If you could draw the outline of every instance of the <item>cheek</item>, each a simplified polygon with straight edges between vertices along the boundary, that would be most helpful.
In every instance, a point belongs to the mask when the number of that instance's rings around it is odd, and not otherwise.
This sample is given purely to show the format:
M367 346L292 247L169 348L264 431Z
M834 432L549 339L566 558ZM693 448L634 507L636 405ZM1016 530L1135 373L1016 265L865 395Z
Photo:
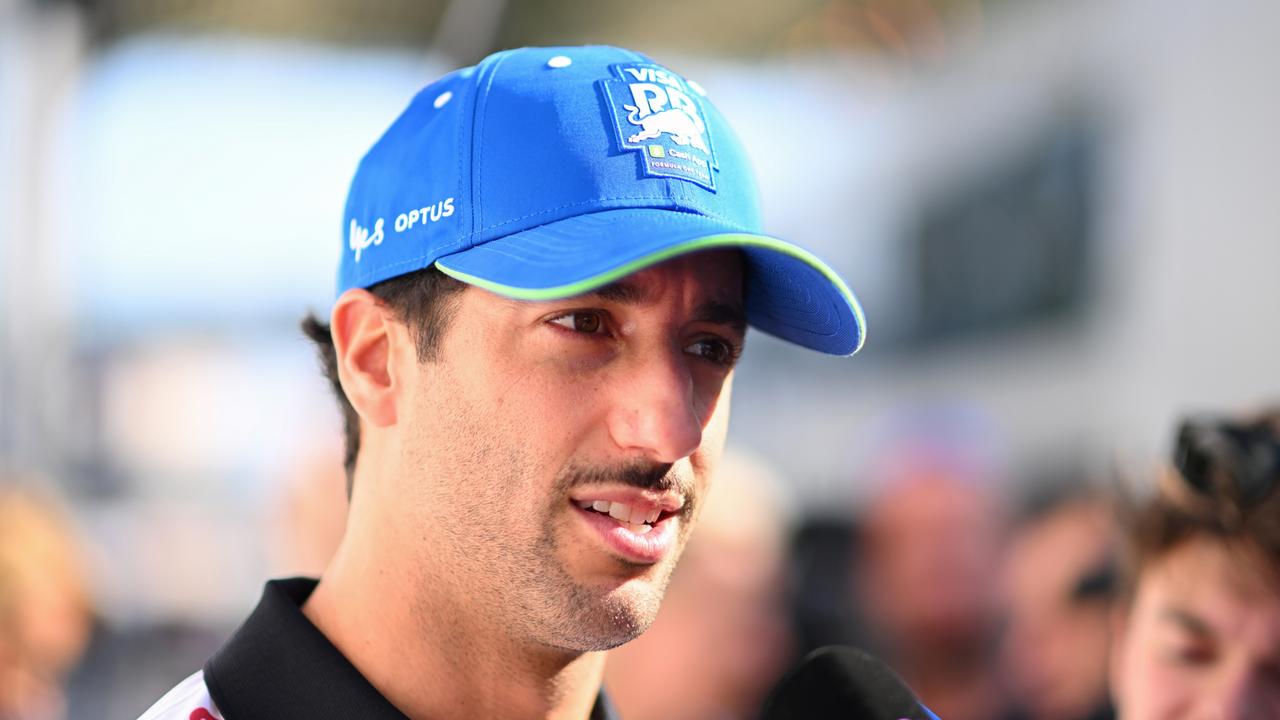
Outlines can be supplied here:
M408 412L403 414L402 448L404 465L401 469L404 497L420 496L437 512L442 508L459 508L479 504L495 505L508 499L519 484L517 478L527 474L531 451L539 446L536 442L517 442L529 438L512 434L512 428L523 424L513 413L519 405L493 387L484 369L454 362L425 365L424 381L415 386Z
M1151 638L1146 638L1146 642L1129 647L1125 654L1120 702L1125 720L1171 720L1178 717L1190 707L1198 691L1199 674L1188 669L1173 664L1161 657Z
M734 376L730 375L719 388L715 396L711 399L709 409L711 413L704 426L704 447L710 442L717 444L714 449L718 452L722 447L727 433L731 408L732 382Z
M694 399L694 407L706 428L717 417L727 413L731 392L733 377L733 370L726 375L723 370L710 367L697 360L690 360L690 376L693 387Z
M525 351L518 349L507 355L489 362L475 362L455 369L450 387L441 389L439 423L452 424L463 418L470 418L468 432L482 432L490 437L519 447L525 455L554 454L584 426L599 396L599 389L583 374L569 371L562 363L550 360L520 364L510 360ZM457 439L468 443L470 436L464 434Z
M707 486L717 469L724 450L728 429L731 401L731 383L726 381L720 394L714 404L714 410L704 424L701 443L698 449L690 459L696 477L700 484L700 490L705 493Z
M568 372L555 361L519 367L498 366L486 374L473 376L450 392L451 408L457 417L441 421L459 424L453 443L474 480L484 478L496 485L488 500L500 504L513 523L540 522L542 517L530 508L542 508L548 495L547 489L590 441L589 436L603 425L597 421L604 396L602 389L583 374Z
M482 395L484 404L526 433L539 431L544 427L564 433L596 412L611 385L609 377L601 368L587 367L571 359L550 357L521 364L501 365L489 376L477 383L476 392Z

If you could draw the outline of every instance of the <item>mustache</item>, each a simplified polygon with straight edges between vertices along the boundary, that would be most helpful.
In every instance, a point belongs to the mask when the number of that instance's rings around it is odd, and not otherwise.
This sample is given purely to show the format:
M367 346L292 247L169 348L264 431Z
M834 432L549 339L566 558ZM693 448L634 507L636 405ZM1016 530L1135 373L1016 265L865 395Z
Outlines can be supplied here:
M638 462L614 467L571 467L565 474L563 485L566 490L580 485L599 484L618 484L639 489L665 493L673 491L681 493L688 499L693 499L694 489L691 480L674 471L674 464L657 464Z

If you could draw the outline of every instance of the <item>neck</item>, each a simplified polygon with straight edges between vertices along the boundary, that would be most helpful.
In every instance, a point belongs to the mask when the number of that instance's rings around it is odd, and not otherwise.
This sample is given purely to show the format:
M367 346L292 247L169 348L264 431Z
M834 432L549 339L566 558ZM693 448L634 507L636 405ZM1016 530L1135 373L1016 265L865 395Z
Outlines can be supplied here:
M477 616L475 598L459 597L445 578L433 577L430 568L393 568L377 550L397 541L388 535L385 524L362 525L353 517L344 540L316 589L302 608L305 615L383 696L410 718L475 717L546 718L583 720L589 716L602 681L604 653L575 653L517 640L489 618Z

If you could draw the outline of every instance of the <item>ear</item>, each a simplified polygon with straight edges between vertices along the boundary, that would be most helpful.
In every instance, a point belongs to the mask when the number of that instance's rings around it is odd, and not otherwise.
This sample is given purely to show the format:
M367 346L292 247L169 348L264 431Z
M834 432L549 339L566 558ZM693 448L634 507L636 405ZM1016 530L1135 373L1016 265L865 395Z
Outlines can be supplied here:
M378 427L385 427L396 423L396 395L393 346L397 338L397 322L391 313L375 296L363 289L354 289L344 292L338 299L331 313L330 324L335 349L339 379L348 400L363 421Z

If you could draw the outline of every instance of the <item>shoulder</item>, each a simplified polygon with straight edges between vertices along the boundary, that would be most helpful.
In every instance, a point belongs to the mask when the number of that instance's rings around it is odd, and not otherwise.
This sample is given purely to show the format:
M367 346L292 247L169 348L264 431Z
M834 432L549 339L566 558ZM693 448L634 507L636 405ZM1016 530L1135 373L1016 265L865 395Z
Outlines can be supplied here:
M177 685L140 716L139 720L223 720L223 717L214 704L204 679L203 671L197 671Z

